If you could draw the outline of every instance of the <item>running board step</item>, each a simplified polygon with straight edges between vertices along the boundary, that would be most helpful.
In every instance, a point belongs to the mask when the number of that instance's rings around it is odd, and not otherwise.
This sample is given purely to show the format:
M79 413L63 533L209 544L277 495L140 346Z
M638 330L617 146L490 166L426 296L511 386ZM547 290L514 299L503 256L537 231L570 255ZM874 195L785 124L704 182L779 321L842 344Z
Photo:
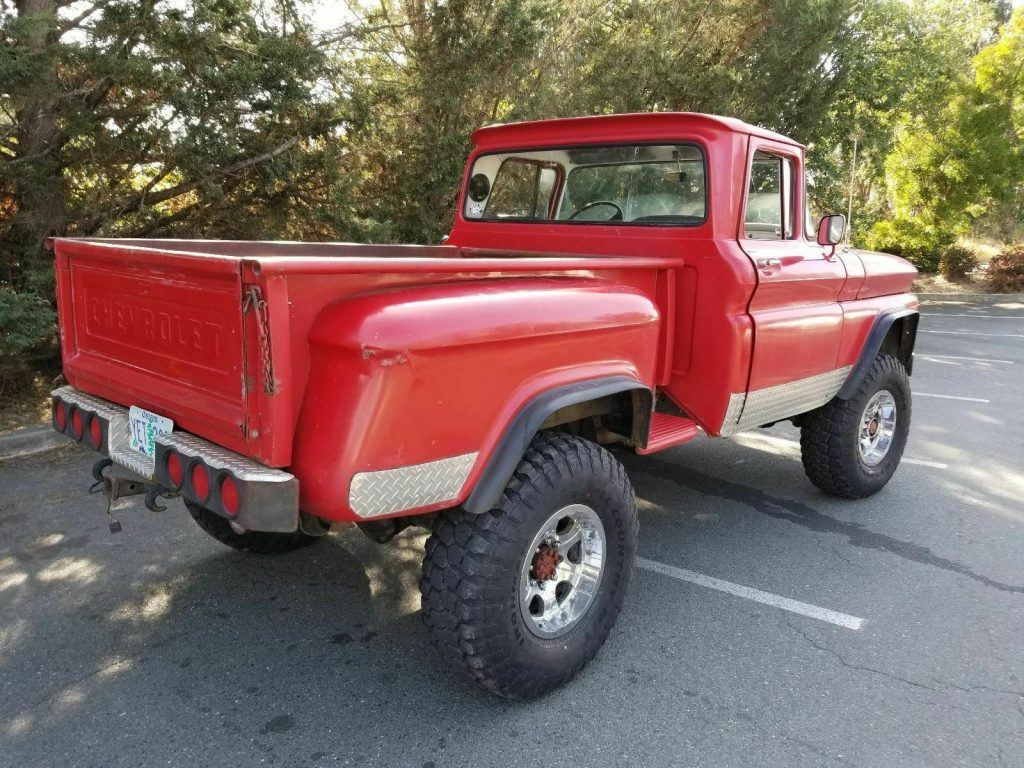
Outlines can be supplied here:
M648 439L646 447L637 449L638 454L644 455L656 452L694 439L698 434L698 427L694 421L684 417L658 413L652 414Z

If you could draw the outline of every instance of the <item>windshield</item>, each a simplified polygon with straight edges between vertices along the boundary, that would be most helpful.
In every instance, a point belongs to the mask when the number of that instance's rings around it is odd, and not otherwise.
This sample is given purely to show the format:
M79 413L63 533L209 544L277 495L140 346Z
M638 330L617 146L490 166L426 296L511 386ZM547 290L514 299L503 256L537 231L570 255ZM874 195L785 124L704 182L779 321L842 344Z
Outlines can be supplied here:
M556 221L586 223L654 224L692 226L703 222L706 212L706 189L704 159L699 147L683 145L641 145L594 147L491 154L479 157L473 165L464 208L466 218L472 220L532 221Z

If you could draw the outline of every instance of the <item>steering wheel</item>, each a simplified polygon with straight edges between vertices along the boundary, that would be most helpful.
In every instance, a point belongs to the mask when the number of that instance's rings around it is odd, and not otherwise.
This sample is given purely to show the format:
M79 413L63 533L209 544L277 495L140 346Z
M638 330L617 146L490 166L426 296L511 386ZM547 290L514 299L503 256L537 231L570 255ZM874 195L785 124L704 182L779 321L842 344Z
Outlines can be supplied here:
M608 221L621 221L624 217L623 211L619 205L612 201L602 200L597 200L589 203L576 210L568 216L566 220L574 220L577 216L591 208L603 205L612 207L616 209L617 213L605 220Z

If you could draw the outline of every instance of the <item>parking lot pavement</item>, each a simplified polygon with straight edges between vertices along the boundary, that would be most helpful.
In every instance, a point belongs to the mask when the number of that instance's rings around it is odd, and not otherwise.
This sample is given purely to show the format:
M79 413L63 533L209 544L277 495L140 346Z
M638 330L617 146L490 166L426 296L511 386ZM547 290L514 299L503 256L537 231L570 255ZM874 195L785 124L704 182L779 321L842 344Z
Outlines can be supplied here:
M642 557L625 610L606 647L575 682L539 701L521 705L498 700L442 669L419 623L416 579L424 536L411 530L381 547L349 529L287 557L260 558L233 553L202 533L177 502L160 515L133 503L119 514L125 531L110 535L100 498L84 494L92 456L74 447L0 463L0 766L454 766L611 765L750 766L1020 766L1024 753L1024 305L1007 302L925 304L913 379L916 396L907 461L880 495L854 503L821 495L803 477L794 428L782 425L724 440L703 439L651 457L623 457L639 495ZM794 604L825 611L793 611Z

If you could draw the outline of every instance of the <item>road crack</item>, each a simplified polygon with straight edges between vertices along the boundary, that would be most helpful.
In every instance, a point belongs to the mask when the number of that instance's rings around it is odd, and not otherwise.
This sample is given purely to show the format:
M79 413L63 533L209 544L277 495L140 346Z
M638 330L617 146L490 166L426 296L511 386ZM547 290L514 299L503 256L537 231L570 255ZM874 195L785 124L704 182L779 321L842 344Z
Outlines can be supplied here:
M27 706L23 707L10 715L4 715L4 717L22 715L36 710L69 689L117 667L133 661L145 655L147 648L132 654L120 657L101 667L94 669L87 673L70 681L61 684L59 688L43 696Z
M785 623L792 630L799 635L814 649L833 657L843 666L856 671L872 673L912 687L938 693L947 693L952 690L964 693L973 693L981 691L1001 696L1011 696L1024 700L1024 691L1013 690L981 685L960 685L953 682L932 677L931 682L941 687L935 687L920 681L908 678L874 667L852 663L836 650L824 645L817 641L808 633L787 619ZM1024 715L1024 704L1020 704L1017 709Z
M943 693L944 691L921 682L902 677L887 671L864 665L860 665L850 662L837 651L818 642L807 633L787 619L786 623L789 628L799 635L812 647L820 652L825 653L835 658L843 666L856 671L872 673L909 686L937 693Z

